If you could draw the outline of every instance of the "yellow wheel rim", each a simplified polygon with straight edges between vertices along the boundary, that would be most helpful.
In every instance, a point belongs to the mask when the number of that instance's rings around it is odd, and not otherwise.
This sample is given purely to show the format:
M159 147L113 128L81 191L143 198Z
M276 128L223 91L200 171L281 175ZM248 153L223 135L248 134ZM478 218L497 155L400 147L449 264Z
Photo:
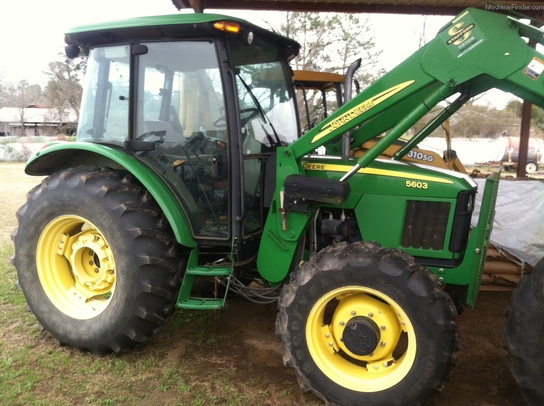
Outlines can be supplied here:
M416 336L411 322L400 306L388 296L376 290L359 286L348 286L331 291L320 298L310 311L306 326L306 338L311 356L321 371L330 379L342 387L359 392L375 392L387 389L404 379L414 364L416 353Z
M115 285L116 271L113 253L107 241L99 229L90 222L80 216L64 215L56 218L47 225L39 237L36 254L37 271L42 286L47 296L57 309L70 317L78 319L90 319L101 313L108 305L111 300Z

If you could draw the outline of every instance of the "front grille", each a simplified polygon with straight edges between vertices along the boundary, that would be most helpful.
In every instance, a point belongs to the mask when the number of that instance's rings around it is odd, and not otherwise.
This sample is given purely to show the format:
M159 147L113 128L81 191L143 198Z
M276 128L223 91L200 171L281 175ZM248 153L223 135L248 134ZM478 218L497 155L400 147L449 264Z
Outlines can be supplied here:
M417 249L429 249L438 250L443 249L446 236L447 225L450 211L450 203L444 202L436 202L409 200L406 207L405 220L401 243L402 247Z

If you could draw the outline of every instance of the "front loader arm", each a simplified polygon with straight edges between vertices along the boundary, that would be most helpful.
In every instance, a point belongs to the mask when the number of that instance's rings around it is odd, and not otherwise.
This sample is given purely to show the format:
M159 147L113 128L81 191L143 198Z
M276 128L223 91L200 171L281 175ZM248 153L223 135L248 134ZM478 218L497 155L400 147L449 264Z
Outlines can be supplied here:
M497 88L515 95L544 108L544 79L541 74L544 69L544 56L528 44L523 37L527 37L536 42L544 44L544 31L505 15L469 8L455 18L441 29L435 38L394 69L370 86L290 147L290 152L295 160L314 151L321 146L333 143L340 145L338 137L347 132L355 130L352 145L360 145L364 142L390 130L394 133L377 144L370 158L366 158L358 164L365 167L416 122L420 119L437 103L456 93L464 94L464 101L491 88ZM334 149L329 148L329 152L337 153Z

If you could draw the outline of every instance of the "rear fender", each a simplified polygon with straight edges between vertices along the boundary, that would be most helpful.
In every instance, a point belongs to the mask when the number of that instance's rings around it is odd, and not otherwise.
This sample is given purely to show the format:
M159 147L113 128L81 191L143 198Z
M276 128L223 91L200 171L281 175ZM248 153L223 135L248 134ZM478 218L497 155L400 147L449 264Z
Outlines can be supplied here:
M29 175L44 176L67 168L84 165L92 165L98 167L104 167L127 170L148 190L161 208L173 230L176 240L181 244L188 247L193 247L197 245L191 234L189 223L181 205L173 193L156 173L135 157L122 150L109 146L91 143L72 142L68 143L56 143L48 145L29 160L24 171Z

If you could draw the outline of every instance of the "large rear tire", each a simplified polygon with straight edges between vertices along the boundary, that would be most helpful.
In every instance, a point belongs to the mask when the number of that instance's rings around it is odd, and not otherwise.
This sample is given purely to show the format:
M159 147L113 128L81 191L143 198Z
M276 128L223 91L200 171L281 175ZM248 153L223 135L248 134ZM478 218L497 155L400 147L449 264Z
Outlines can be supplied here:
M279 302L279 311L276 322L276 333L283 343L284 363L295 370L302 388L315 394L330 404L355 405L416 405L424 402L443 387L443 381L450 378L456 360L455 353L458 349L458 328L454 322L456 310L449 296L439 289L438 280L431 272L416 264L410 256L399 250L384 249L375 244L354 243L325 248L293 273L290 283L283 288Z
M544 274L544 258L535 265L532 272L521 279L512 296L512 304L507 313L507 319L504 326L504 332L505 342L508 353L507 364L512 375L519 386L521 394L529 405L539 406L544 405Z
M51 175L27 195L27 202L17 212L19 225L13 236L15 247L14 263L17 269L19 282L30 308L42 326L61 343L96 353L121 352L146 341L165 325L174 313L183 268L170 227L156 204L147 192L132 182L130 178L114 171L80 167Z

